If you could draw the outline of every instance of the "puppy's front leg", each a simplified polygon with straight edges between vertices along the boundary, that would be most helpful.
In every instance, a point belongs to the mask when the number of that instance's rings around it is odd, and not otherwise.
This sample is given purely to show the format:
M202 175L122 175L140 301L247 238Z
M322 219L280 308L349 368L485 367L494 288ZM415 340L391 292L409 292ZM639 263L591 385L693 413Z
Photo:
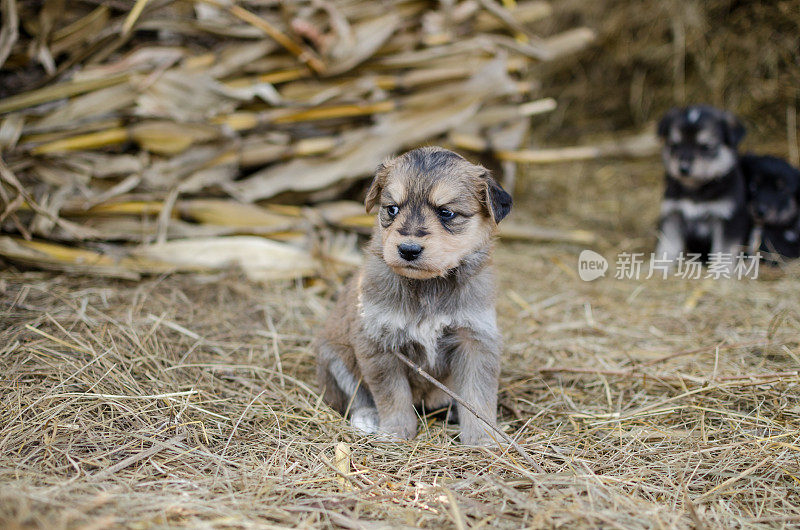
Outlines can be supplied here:
M656 253L656 259L665 259L673 263L677 260L681 252L685 251L685 230L683 218L680 214L674 212L662 218L660 225L660 231Z
M371 393L377 409L379 418L378 432L386 437L408 440L416 436L417 426L417 417L413 406L412 395L405 368L401 365L399 360L390 352L384 351L379 344L371 342L357 351L364 380Z
M709 257L709 261L719 260L721 264L717 265L719 270L724 271L728 274L732 273L734 269L735 263L738 259L737 254L740 250L741 242L742 237L737 237L733 234L729 226L730 221L723 219L716 219L712 226L712 232L711 251Z
M763 237L763 226L758 225L754 226L751 232L748 244L748 253L755 255L760 249Z
M456 330L458 345L451 359L451 372L455 392L484 417L496 425L498 381L500 368L500 347L498 338L485 336L465 328ZM461 442L467 445L484 445L492 442L492 436L497 436L490 427L459 403L457 407L461 433Z

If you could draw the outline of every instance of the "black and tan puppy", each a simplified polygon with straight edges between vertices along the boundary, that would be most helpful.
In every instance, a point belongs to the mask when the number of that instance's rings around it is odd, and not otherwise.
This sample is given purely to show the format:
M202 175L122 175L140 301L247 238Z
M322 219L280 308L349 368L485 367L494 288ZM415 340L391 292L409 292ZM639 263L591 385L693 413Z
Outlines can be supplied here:
M746 208L746 192L744 178L739 165L738 146L745 133L744 127L733 114L709 106L691 106L686 108L670 110L658 124L658 133L664 142L662 156L666 171L666 185L661 208L659 241L656 253L657 258L675 261L681 253L738 255L746 241L749 227L749 219Z
M752 252L760 251L768 255L771 261L776 261L782 258L800 258L800 171L780 158L747 154L742 157L741 164L748 187L748 205L753 224L750 240L750 248Z
M342 414L348 412L354 428L390 439L411 439L417 433L416 405L430 410L451 405L449 397L403 365L391 351L400 351L471 404L484 416L495 420L501 343L495 317L493 273L489 262L497 223L510 212L512 200L483 167L473 165L452 151L433 147L412 150L379 166L365 200L367 211L379 208L375 229L367 249L366 264L348 284L316 342L319 381L326 402ZM483 444L491 440L487 427L468 411L457 404L462 443Z

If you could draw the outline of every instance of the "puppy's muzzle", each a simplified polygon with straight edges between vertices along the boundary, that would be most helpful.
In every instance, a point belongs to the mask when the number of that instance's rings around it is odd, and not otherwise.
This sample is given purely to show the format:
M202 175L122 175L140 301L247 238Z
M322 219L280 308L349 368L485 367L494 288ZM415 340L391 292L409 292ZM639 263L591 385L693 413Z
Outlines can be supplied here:
M398 246L398 252L401 258L405 260L410 262L416 260L421 254L424 248L420 245L415 243L403 243Z
M751 205L750 209L752 217L758 222L769 222L777 216L777 211L773 209L762 203L758 203L754 205Z
M691 168L691 161L689 160L680 160L678 169L681 175L685 176L689 175Z

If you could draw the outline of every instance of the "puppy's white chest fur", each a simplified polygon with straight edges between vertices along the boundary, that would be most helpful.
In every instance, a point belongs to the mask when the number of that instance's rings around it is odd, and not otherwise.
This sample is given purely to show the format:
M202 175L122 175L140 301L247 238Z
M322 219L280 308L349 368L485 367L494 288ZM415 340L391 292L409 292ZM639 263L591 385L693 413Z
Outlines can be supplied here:
M401 349L412 342L417 344L423 348L428 366L432 368L437 366L440 341L448 329L467 328L492 336L497 335L496 317L494 308L489 307L473 310L459 311L455 314L439 313L420 314L415 312L409 313L381 304L363 303L361 309L362 324L366 335L390 348Z
M732 216L735 206L734 202L728 199L724 200L699 202L691 200L685 199L676 200L672 199L666 199L662 202L661 209L661 215L664 216L677 212L681 213L686 219L693 220L698 220L711 217L722 219L727 219Z
M419 320L410 319L401 313L395 312L387 315L382 319L376 319L383 332L393 337L391 341L398 345L412 340L424 348L427 364L431 367L435 367L437 363L437 345L444 333L445 328L452 327L454 323L454 319L448 315L435 314Z

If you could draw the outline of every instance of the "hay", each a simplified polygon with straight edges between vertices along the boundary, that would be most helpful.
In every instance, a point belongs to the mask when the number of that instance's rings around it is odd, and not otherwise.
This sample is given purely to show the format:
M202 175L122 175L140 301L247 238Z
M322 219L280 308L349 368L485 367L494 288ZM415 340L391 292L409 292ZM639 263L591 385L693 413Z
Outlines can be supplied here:
M586 23L598 33L596 43L582 52L578 61L559 65L536 66L544 94L557 98L560 111L533 131L537 142L561 142L569 145L585 135L649 128L669 107L694 103L706 103L730 109L742 117L749 128L749 140L758 139L753 145L760 145L766 138L777 143L771 149L784 152L787 130L796 118L800 81L800 65L797 61L797 28L800 23L800 4L795 0L772 2L733 2L728 0L631 2L565 0L554 4L553 16L534 24L533 28L542 34Z
M352 433L344 421L321 403L313 385L314 367L309 341L330 308L335 283L304 287L286 281L260 287L235 274L154 277L138 282L5 271L0 277L4 324L0 332L3 418L0 434L0 523L11 528L148 527L467 527L673 528L792 527L800 518L799 463L800 314L798 270L775 271L748 285L683 281L579 281L574 263L580 245L507 243L499 246L495 260L500 274L498 313L505 341L500 400L500 424L548 473L536 474L518 455L465 448L453 442L456 429L430 417L415 440L404 444L378 443ZM580 163L537 169L539 177L520 190L528 198L531 186L573 191L549 196L547 209L539 201L520 200L514 214L523 222L547 219L566 230L597 217L600 252L650 249L661 169L656 164L632 163ZM623 207L632 199L596 182L594 175L621 185L636 175L632 193L644 205L640 212ZM579 204L583 194L594 197L593 210Z

